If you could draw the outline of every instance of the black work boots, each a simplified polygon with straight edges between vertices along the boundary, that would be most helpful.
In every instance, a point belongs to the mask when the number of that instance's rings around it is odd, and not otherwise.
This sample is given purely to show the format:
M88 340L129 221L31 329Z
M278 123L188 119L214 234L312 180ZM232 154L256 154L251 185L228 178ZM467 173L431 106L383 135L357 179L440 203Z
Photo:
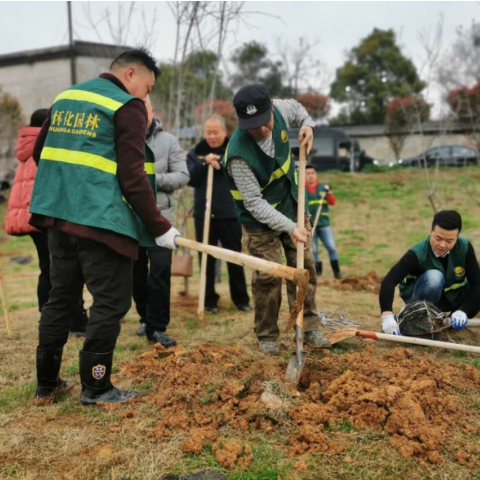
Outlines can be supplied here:
M138 392L134 390L128 391L119 390L112 385L110 380L113 357L113 351L103 354L86 352L82 350L80 354L80 375L82 386L81 403L85 405L94 405L100 402L111 403L123 403L136 396ZM37 386L35 396L37 405L45 405L53 402L56 396L70 391L74 385L71 381L61 379L59 375L62 358L63 348L49 349L41 349L37 347L36 361L37 367Z
M330 262L331 264L332 270L336 279L341 279L342 277L338 259Z
M81 402L84 405L94 405L100 402L111 403L123 403L136 396L139 393L135 390L126 391L120 390L113 386L110 380L113 358L113 351L106 353L94 353L83 351L80 351L80 376L82 385Z
M36 355L37 377L37 386L35 396L37 404L45 404L50 403L54 400L55 396L65 393L71 390L74 386L73 382L66 380L62 380L59 376L63 352L63 348L47 349L41 349L37 346Z
M342 277L338 259L330 262L333 273L335 278L337 279L341 279ZM321 261L315 263L316 273L319 278L322 274L323 270L323 265Z

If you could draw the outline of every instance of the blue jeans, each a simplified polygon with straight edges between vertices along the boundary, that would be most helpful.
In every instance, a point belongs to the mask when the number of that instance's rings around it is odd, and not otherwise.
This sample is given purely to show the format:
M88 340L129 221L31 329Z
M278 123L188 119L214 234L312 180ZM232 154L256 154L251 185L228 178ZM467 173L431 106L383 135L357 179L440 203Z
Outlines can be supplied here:
M317 227L313 235L312 246L315 263L319 263L318 252L318 237L321 240L329 255L330 261L334 261L338 260L338 255L335 242L331 228L329 226L325 227Z
M442 295L445 279L442 273L438 270L433 269L431 270L427 270L424 274L419 277L415 283L413 293L409 298L404 301L408 304L416 301L425 300L435 304L439 301Z

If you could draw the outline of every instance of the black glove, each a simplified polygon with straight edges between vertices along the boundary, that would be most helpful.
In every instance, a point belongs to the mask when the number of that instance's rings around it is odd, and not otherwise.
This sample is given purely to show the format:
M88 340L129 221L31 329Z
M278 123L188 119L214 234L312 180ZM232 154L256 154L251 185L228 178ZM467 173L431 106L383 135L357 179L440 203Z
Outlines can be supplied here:
M330 192L331 193L330 187L327 185L325 185L323 189L323 193L324 191L327 196Z

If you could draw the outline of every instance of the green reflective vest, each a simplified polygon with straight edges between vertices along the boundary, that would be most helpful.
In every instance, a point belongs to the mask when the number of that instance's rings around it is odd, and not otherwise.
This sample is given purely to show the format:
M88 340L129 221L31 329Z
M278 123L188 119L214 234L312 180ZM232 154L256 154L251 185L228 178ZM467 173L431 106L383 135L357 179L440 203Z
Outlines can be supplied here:
M74 86L57 96L52 107L50 126L42 152L31 200L30 212L69 221L77 224L110 230L131 237L147 247L154 241L124 198L117 179L117 162L115 142L115 128L113 118L116 111L128 102L135 98L107 79L97 78ZM155 195L155 164L152 152L146 147L146 159L145 168Z
M324 183L319 183L316 188L315 193L312 194L308 188L306 188L306 196L311 217L313 223L316 217L317 212L319 207L322 202L321 193L324 191L325 185ZM328 202L326 198L323 199L323 204L319 220L317 226L319 228L330 226L330 215Z
M236 214L241 224L251 228L268 229L269 227L257 221L244 206L243 197L236 187L234 179L230 175L226 167L229 160L236 157L243 158L252 170L260 185L263 198L273 207L291 220L296 221L296 208L298 196L298 174L291 156L286 123L278 110L274 105L274 125L272 133L275 147L275 157L271 157L264 153L247 130L236 128L229 142L222 162L231 194L234 200Z
M446 273L441 262L434 254L430 244L430 236L423 241L411 248L417 257L423 271L435 269L441 271L445 278L444 291L442 297L445 297L452 306L459 306L467 293L467 289L468 281L465 275L465 260L468 248L468 242L466 239L459 237L454 247L448 255L448 263ZM417 277L410 275L404 279L400 285L400 296L405 300L409 298L412 293ZM441 304L436 306L442 308Z

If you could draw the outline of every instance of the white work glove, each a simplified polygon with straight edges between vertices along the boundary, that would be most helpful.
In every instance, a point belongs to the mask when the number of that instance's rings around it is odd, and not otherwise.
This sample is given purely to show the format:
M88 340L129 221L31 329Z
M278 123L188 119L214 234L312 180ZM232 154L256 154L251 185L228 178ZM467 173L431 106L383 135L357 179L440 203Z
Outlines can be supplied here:
M164 248L173 249L178 249L178 245L174 242L176 237L181 237L181 235L179 231L172 227L171 229L167 231L164 235L155 238L155 241L157 245Z
M468 320L468 319L467 315L462 311L458 310L452 314L451 319L451 325L455 330L459 330L464 329L467 324Z
M384 315L386 316L382 316L382 327L383 333L401 336L403 334L401 334L397 323L393 315Z

